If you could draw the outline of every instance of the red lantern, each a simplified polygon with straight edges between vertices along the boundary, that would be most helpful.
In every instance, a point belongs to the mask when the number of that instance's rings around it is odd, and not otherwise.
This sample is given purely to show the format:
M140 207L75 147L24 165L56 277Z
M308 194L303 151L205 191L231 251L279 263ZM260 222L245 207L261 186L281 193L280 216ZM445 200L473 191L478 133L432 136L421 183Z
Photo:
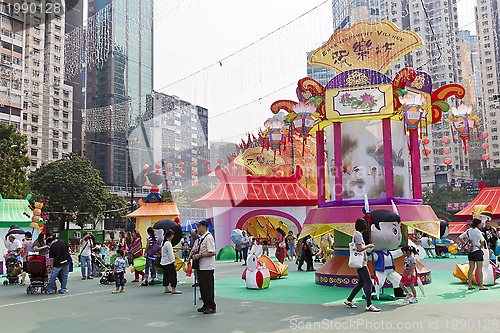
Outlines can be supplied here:
M144 186L149 186L148 182L146 182L148 181L144 182Z
M161 165L157 164L155 166L156 169L161 169Z
M431 150L427 148L424 150L424 152L425 156L429 156L429 155L431 152Z
M167 177L172 177L172 172L168 172L167 175Z
M206 172L208 174L210 174L212 171L209 169L207 169Z
M276 176L281 177L283 174L284 173L280 170L279 169L276 173Z
M306 163L310 163L311 162L311 158L310 157L306 157L305 160Z
M180 162L179 165L180 168L184 167L185 164L182 162Z
M451 164L452 160L450 158L446 158L444 161L445 164L447 165Z
M143 167L143 169L147 170L148 168L149 170L149 165L147 164L146 163Z
M304 151L307 153L311 152L310 151L310 148L309 147L305 147Z
M210 161L209 160L205 160L204 164L205 162L205 165L210 165Z
M199 175L198 174L198 172L196 171L192 171L192 175L195 176Z
M488 147L489 149L489 144L487 143L483 143L481 146L482 148L486 150Z
M198 183L198 180L196 179L192 181L192 184L195 185Z
M442 138L442 142L444 143L448 143L450 139L446 136L445 136L443 137Z
M167 180L167 185L171 186L173 183L173 182L169 180L168 182Z
M311 167L307 167L306 170L307 173L309 173L313 170L312 169Z
M444 146L443 151L445 154L449 154L451 150L449 147L445 147Z
M182 171L179 171L179 175L182 176L185 174L184 171L180 170Z
M237 167L236 166L232 166L234 167L231 167L231 169L233 172L237 171Z
M430 139L428 138L424 138L422 142L423 142L424 145L426 145L430 143Z
M487 154L483 154L482 157L483 160L485 161L489 160L490 156Z
M487 138L489 135L489 133L485 131L481 133L481 137L483 138Z
M197 165L197 163L195 162L191 162L191 166L194 167L198 166Z
M222 162L224 161L220 158L216 160L218 161L217 162L220 164L224 163Z
M172 164L170 163L169 163L165 166L168 168L172 168Z

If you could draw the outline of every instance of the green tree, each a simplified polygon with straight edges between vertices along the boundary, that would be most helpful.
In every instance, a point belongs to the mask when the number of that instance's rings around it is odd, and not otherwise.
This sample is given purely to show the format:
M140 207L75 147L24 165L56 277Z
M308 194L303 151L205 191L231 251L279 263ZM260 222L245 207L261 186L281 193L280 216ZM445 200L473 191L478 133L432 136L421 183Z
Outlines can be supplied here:
M446 210L446 203L451 202L467 202L473 200L469 197L468 197L465 189L456 190L448 191L447 186L439 186L435 185L433 190L425 190L423 194L423 203L432 207L438 218L447 220L448 221L455 221L458 219L453 215L457 212L454 211L450 212Z
M106 207L105 218L110 218L114 223L118 222L122 222L125 218L123 216L127 215L129 207L125 198L119 196L114 194L110 194L106 202ZM114 224L113 227L114 229Z
M192 202L200 198L211 190L211 187L208 185L203 183L199 183L196 185L189 186L183 189L183 191L174 192L173 195L174 202L180 207L189 207L200 208Z
M500 168L493 168L489 169L486 169L479 177L484 184L488 187L496 187L500 186L499 180L500 178Z
M6 198L25 198L29 191L26 174L26 169L30 164L30 160L27 155L26 141L26 137L20 135L15 127L16 126L0 123L0 194Z
M59 229L68 228L70 220L77 216L77 224L90 223L94 223L97 218L105 211L109 196L104 183L98 171L92 167L89 160L74 153L70 153L67 157L42 166L29 176L31 188L33 192L35 201L43 200L46 196L50 197L46 211L53 212L59 212L51 215L51 221L59 220Z

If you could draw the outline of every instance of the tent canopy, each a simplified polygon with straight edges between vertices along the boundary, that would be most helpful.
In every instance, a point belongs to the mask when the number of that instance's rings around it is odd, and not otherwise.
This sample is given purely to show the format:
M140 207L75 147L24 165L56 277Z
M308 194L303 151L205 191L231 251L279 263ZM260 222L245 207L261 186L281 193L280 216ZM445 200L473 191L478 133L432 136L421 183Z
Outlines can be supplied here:
M472 220L475 205L491 205L493 213L492 219L500 219L500 187L494 187L488 188L486 187L482 187L478 195L462 210L455 214L456 217L465 220Z
M184 224L182 227L182 231L185 232L189 232L194 229L194 230L198 229L196 228L196 224L200 221L205 219L186 219L185 221L184 219ZM214 230L213 223L212 219L208 219L210 222L209 227L209 231L213 231Z

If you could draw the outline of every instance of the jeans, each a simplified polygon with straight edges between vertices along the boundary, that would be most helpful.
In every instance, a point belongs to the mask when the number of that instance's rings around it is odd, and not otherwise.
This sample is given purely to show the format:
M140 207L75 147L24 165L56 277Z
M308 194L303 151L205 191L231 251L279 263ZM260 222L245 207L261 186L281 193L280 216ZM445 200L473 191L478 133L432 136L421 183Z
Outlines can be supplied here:
M242 249L243 255L243 259L246 264L246 262L248 254L248 249L247 247L243 247Z
M81 269L82 277L90 277L92 274L92 269L91 256L80 256L81 260ZM87 267L87 271L86 273L86 269Z
M115 282L116 288L121 287L119 286L124 286L124 272L117 272L119 273L115 273Z
M292 257L296 255L295 252L295 245L293 244L288 244L288 253L290 257Z
M48 291L49 293L53 293L55 288L55 281L58 275L61 274L61 287L60 292L63 292L67 290L67 285L69 270L69 266L67 263L66 265L59 267L53 267L53 268L50 274L48 287Z
M154 262L155 258L146 257L145 276L148 277L149 277L149 269L151 265L151 277L154 279L156 276L156 272L157 270L155 265L154 267Z
M352 302L352 301L358 292L362 289L363 289L366 299L367 306L371 305L372 284L369 271L368 270L367 266L363 266L363 267L356 270L358 274L358 282L347 299L348 301Z

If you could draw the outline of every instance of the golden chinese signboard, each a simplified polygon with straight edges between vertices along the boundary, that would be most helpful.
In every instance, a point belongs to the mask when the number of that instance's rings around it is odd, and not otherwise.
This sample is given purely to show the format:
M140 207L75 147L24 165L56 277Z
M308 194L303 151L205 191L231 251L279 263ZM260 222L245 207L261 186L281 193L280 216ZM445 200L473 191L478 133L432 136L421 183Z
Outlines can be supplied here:
M390 21L381 21L372 23L363 21L356 24L349 28L336 31L331 37L326 44L314 51L309 58L309 65L314 66L318 66L330 68L338 72L342 72L355 69L370 69L384 73L397 60L406 54L415 49L423 46L423 42L420 36L413 32L400 29Z

